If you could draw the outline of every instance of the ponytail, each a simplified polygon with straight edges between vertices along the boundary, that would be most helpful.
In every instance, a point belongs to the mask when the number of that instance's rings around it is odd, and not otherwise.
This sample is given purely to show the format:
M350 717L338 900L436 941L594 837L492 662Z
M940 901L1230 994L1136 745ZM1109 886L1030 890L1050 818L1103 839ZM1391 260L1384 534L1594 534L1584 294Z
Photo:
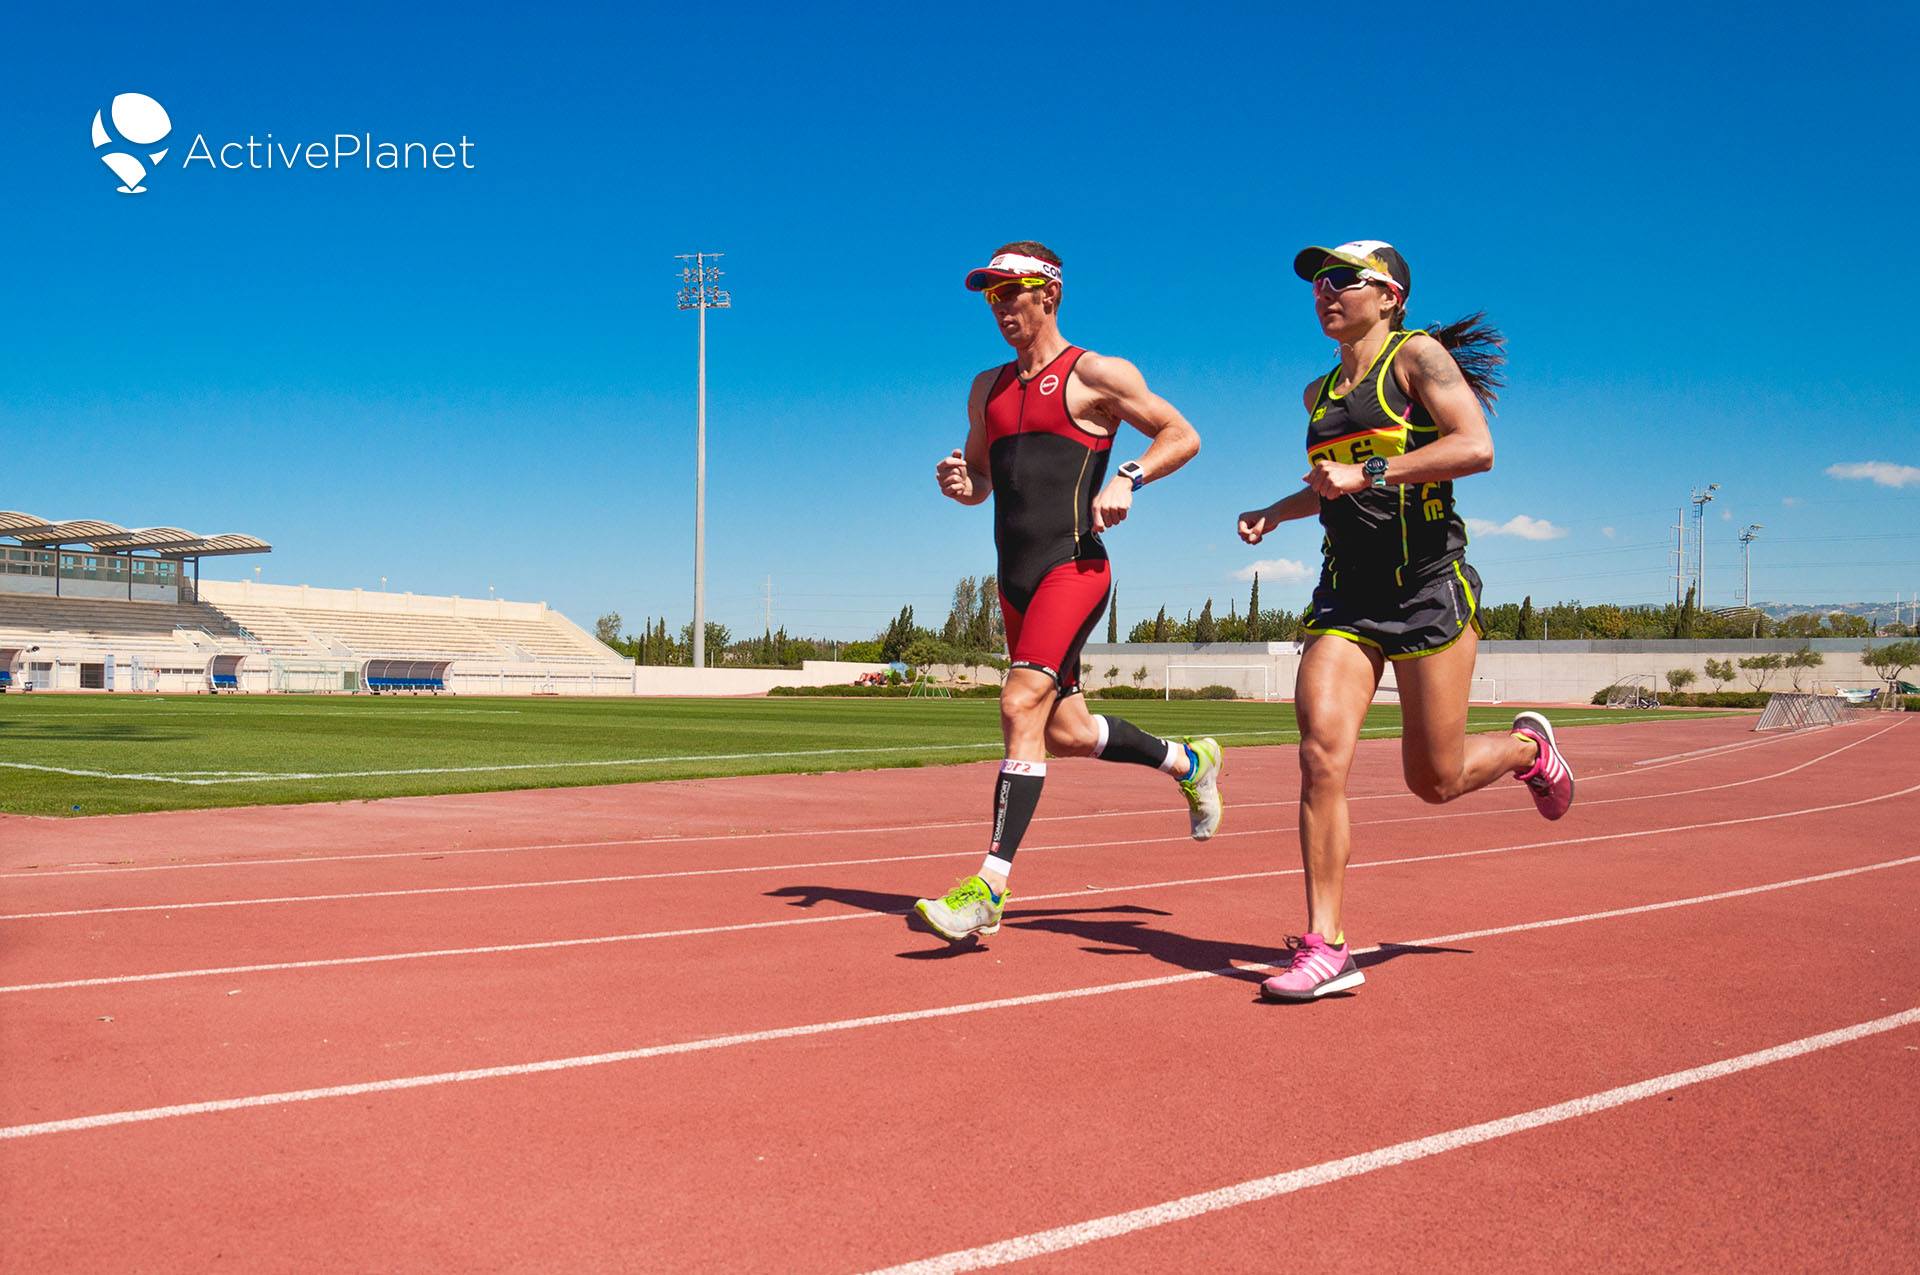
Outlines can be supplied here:
M1428 328L1428 333L1450 353L1467 384L1484 407L1490 410L1505 382L1501 369L1507 363L1504 353L1505 337L1487 321L1483 310L1446 324ZM1402 306L1394 313L1392 325L1396 331L1405 327L1405 310Z

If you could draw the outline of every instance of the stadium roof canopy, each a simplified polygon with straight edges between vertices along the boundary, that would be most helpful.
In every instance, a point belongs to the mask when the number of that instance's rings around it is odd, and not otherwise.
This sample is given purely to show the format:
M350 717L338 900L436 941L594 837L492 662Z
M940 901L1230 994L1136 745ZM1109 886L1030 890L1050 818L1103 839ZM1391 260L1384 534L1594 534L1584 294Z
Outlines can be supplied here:
M101 552L123 553L146 552L169 558L189 558L271 552L271 545L263 540L248 535L230 534L207 536L176 527L126 528L110 522L89 519L50 521L25 513L0 510L0 535L30 547L85 545Z

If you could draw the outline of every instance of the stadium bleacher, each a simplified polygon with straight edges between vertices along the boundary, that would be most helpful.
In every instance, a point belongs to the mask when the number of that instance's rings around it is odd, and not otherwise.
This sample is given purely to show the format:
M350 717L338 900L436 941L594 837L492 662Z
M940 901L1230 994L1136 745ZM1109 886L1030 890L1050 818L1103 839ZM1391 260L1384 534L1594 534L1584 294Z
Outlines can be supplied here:
M544 604L200 579L199 557L270 551L264 540L235 535L206 538L171 526L131 531L99 520L51 522L29 515L0 511L0 553L0 687L72 690L447 692L621 694L632 692L632 663Z
M247 638L227 617L211 607L193 603L174 604L90 598L61 598L0 592L0 639L33 638L62 632L89 639L128 639L159 644L173 643L176 633L226 649L246 649Z

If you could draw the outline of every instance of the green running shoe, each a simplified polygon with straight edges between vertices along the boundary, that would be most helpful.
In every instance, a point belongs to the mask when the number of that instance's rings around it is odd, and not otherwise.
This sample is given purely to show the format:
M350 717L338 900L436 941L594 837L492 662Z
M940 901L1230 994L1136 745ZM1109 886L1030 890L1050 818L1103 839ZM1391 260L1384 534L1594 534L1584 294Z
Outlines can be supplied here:
M1193 839L1203 841L1213 837L1220 827L1224 815L1223 794L1220 781L1224 773L1224 751L1212 737L1182 739L1199 760L1199 769L1178 784L1190 807L1190 828Z
M949 942L958 942L975 935L993 935L1000 929L1002 913L1011 892L1003 892L996 901L988 886L979 875L963 878L942 900L920 899L914 905L914 912L925 926Z

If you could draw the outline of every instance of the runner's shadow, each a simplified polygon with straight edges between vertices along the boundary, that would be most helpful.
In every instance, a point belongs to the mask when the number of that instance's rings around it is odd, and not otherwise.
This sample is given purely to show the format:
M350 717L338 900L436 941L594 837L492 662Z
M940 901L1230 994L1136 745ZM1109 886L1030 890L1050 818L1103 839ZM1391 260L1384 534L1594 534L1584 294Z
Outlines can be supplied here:
M823 902L835 902L859 909L878 913L903 915L910 912L916 896L831 886L796 885L765 892L765 897L786 899L796 908L812 908Z
M1235 963L1284 963L1288 958L1285 951L1261 945L1195 937L1153 925L1141 919L1094 918L1081 914L1017 914L1008 913L1007 924L1021 928L1062 934L1083 940L1083 951L1100 956L1144 956L1185 971L1225 971ZM1238 970L1221 976L1259 980L1265 973ZM1149 909L1110 909L1142 912L1159 917L1171 914Z
M1377 950L1355 956L1356 965L1365 970L1404 956L1449 954L1464 955L1474 954L1472 949L1411 944L1381 943Z
M915 896L836 886L801 885L783 887L767 892L765 897L787 899L793 907L812 908L822 902L833 902L875 913L905 917L910 915ZM1106 907L1085 909L1048 909L1040 908L1008 909L1002 923L1012 926L1040 927L1049 922L1063 922L1069 918L1120 913L1149 916L1168 916L1166 912L1137 905L1114 905ZM985 950L983 942L976 938L949 945L933 935L925 935L941 945L897 953L902 960L941 960ZM1137 920L1123 924L1141 925Z

